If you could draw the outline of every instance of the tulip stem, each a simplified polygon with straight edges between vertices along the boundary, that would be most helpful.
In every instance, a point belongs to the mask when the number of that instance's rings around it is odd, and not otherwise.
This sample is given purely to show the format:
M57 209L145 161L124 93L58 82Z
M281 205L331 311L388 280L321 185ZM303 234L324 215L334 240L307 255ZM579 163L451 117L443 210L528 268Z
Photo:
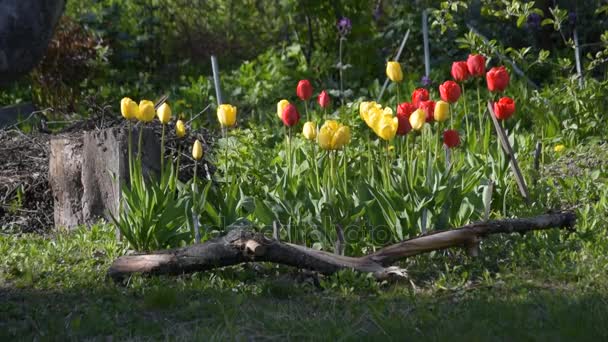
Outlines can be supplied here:
M462 95L464 107L464 113L466 129L466 134L468 138L469 136L469 127L468 114L467 116L468 109L466 97L465 86L464 81L462 84Z
M303 103L304 101L306 116L306 121L310 121L308 107L308 100L304 100Z
M288 181L290 180L291 176L291 172L292 164L291 166L292 161L291 144L291 127L288 127L288 139L287 143L288 149L288 159L287 157L288 164L287 175Z
M133 179L133 171L132 150L132 124L131 120L128 120L128 158L129 176L131 187L132 189Z
M341 106L344 106L344 96L343 77L343 66L342 62L343 56L343 40L345 40L345 38L344 37L340 37L339 42L339 67L340 87L340 94Z
M197 185L197 174L198 160L195 160L194 173L192 181L192 203L193 201L192 210L192 217L193 221L194 233L195 243L199 243L201 238L199 228L198 216L196 213Z
M344 189L346 194L348 188L347 187L348 182L347 181L347 153L348 149L345 145L344 147L343 156L343 166L344 184Z
M142 150L143 132L143 128L144 130L143 124L141 124L139 130L138 149L138 156L137 158L139 163L141 168L142 156Z
M229 170L228 149L227 129L226 127L225 127L222 128L222 133L225 145L224 149L225 155L225 179L227 183L228 181L229 174Z
M313 144L313 162L314 170L316 178L317 192L320 192L320 185L319 174L317 158L317 145L315 144Z
M479 136L482 136L483 134L483 120L482 107L480 93L480 86L478 81L477 88L477 98L478 110L479 126L480 130L479 132Z
M161 180L163 179L164 171L164 163L165 145L164 147L165 141L165 136L166 124L163 123L162 125L161 142L161 154L160 159L161 171L160 169L161 175Z

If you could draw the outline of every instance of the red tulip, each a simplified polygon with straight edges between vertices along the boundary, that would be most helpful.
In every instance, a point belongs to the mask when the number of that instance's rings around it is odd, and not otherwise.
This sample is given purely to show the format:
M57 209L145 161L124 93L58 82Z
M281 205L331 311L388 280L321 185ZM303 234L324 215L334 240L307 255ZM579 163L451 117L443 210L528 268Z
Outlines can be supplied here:
M411 103L407 102L402 102L397 108L397 116L402 116L406 118L410 118L408 117L418 108Z
M459 98L461 94L461 90L458 84L453 81L449 80L442 83L439 87L440 96L442 100L451 103L455 103Z
M420 104L419 108L425 111L426 115L426 122L433 122L434 120L434 114L435 102L433 101L422 101Z
M404 135L408 134L411 130L412 129L411 125L409 121L409 114L408 116L402 115L397 115L398 121L398 126L396 134L399 135Z
M412 94L412 103L416 108L416 110L419 106L421 101L425 101L429 100L429 93L427 89L423 88L416 88Z
M297 86L296 92L298 97L302 100L305 101L309 100L312 96L313 90L312 86L308 80L300 80Z
M510 79L508 72L504 66L496 67L489 70L486 75L486 79L488 88L491 92L501 92L505 90L509 83Z
M300 118L299 114L297 110L296 106L290 103L284 109L282 115L282 120L285 125L289 127L291 127L297 124Z
M482 77L485 73L485 58L483 55L475 54L470 54L467 60L467 65L469 74L473 77Z
M512 116L516 110L516 106L514 100L508 97L502 97L499 101L494 103L494 112L497 119L501 120L505 120Z
M330 97L328 93L324 90L318 95L317 101L322 108L326 108L329 107L331 98Z
M451 129L443 132L443 141L445 145L449 148L452 148L457 146L460 144L460 140L458 132L455 130L451 130Z
M466 61L457 61L452 63L451 74L454 80L458 82L462 82L468 79L469 75L468 69Z

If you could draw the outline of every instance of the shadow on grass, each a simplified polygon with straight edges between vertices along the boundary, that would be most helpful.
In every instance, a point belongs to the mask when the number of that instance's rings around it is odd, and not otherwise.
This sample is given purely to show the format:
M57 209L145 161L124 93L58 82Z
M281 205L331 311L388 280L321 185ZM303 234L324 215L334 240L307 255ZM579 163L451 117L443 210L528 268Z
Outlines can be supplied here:
M402 340L608 340L608 328L605 323L608 316L608 295L594 290L578 291L542 285L503 285L450 292L445 291L417 294L393 288L378 295L342 295L331 291L295 290L290 296L276 290L276 284L270 286L275 290L265 291L268 287L261 282L257 291L226 287L219 289L211 287L203 288L192 285L190 280L168 278L134 291L108 283L93 289L50 291L8 288L0 289L0 340L27 339L59 340L93 338L105 339L113 338L201 340L226 339L248 340L253 339L369 339L376 338Z

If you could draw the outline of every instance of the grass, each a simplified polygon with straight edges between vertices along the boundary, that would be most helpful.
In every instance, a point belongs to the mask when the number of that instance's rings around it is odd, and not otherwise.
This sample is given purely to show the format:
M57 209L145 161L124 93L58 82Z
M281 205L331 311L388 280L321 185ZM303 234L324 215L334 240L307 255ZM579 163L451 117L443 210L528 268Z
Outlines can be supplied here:
M399 340L608 340L608 329L604 323L608 314L608 242L606 169L589 159L608 161L603 145L592 145L568 152L546 167L546 178L540 181L541 187L548 186L553 194L547 198L560 199L550 205L575 208L578 216L577 232L571 234L555 231L538 232L524 236L495 236L484 242L481 257L473 259L458 250L434 252L403 262L410 276L408 280L378 284L367 276L345 271L333 276L320 278L289 268L265 264L247 265L177 277L133 277L123 284L115 284L104 275L113 260L126 252L125 245L115 242L113 227L101 224L71 232L60 232L47 236L29 234L0 236L0 340L162 339L181 340L317 339L324 340L394 339Z

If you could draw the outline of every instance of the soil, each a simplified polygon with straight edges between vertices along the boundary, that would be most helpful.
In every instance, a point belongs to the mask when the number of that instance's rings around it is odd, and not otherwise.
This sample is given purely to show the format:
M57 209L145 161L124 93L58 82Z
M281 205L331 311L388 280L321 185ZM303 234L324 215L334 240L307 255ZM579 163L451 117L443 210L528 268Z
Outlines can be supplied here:
M123 120L117 117L104 116L78 121L54 134L37 133L26 134L18 130L0 130L0 233L10 234L21 233L49 233L54 226L53 200L48 178L49 164L49 142L55 134L70 135L93 130L98 130L128 124ZM166 126L166 157L176 160L179 151L180 156L179 179L186 182L193 176L194 162L190 153L194 141L198 139L202 142L207 156L213 138L209 131L203 130L191 132L183 139L176 138L174 122ZM205 177L207 172L212 174L216 169L204 159L203 164L199 169L198 173L201 177ZM154 128L160 140L162 125L157 121L146 125Z

